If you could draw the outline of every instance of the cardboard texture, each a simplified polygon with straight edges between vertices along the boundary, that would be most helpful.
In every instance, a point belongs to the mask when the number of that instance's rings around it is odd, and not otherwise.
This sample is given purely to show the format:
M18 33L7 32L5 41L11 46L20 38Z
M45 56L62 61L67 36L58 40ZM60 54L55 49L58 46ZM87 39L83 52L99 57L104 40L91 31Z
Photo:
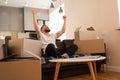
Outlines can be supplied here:
M88 40L93 39L97 39L98 36L96 31L81 31L80 30L79 35L80 40Z
M26 39L22 38L18 38L16 33L14 34L13 34L11 39L9 43L10 51L12 54L16 54L20 56L21 56L31 57L32 56L28 54L24 51L29 51L39 56L41 56L41 42L38 40Z
M10 61L4 62L6 61L0 62L0 80L42 80L41 75L41 64L40 60L33 60L27 59L29 60L18 60Z
M98 35L96 31L92 30L88 31L89 30L81 31L80 28L81 27L77 28L76 29L74 33L75 39L76 40L84 40L93 39L97 39Z
M79 28L76 28L75 33L74 31L75 40L80 40L80 37L79 32L81 27L77 27Z
M0 59L3 59L4 57L4 53L3 48L4 40L2 39L0 39Z
M75 40L75 42L74 42L78 47L78 52L77 50L76 54L80 54L83 53L81 54L86 53L104 53L105 51L104 44L104 40L102 39L94 39L92 40Z
M4 57L3 46L4 45L0 44L0 59L3 59Z
M23 49L24 53L23 51L23 56L28 56L26 57L30 56L29 57L32 55L27 54L26 51L29 51L37 55L37 56L41 56L42 52L41 54L41 45L42 47L41 41L37 40L28 39L24 39L23 45Z

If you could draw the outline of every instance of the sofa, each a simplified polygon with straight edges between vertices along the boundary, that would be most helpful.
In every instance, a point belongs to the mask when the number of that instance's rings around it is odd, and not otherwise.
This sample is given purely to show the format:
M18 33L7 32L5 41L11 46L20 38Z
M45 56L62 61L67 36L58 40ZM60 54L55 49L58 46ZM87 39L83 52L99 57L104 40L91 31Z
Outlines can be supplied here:
M72 76L77 75L90 73L89 70L88 65L85 63L75 62L77 63L68 63L62 64L60 70L58 78L60 78ZM55 63L50 63L48 58L44 58L45 62L45 63L42 64L42 80L53 80L55 69ZM73 44L74 44L74 39L65 39L67 40L59 41L61 40L56 40L56 43L59 49L60 48L64 47L68 47ZM4 51L5 56L10 55L12 54L9 52L9 41L11 38L12 37L8 36L5 38ZM97 70L99 73L101 69L101 65L106 63L106 60L102 60L104 61L98 61L96 64ZM106 52L102 53L99 53L99 55L106 56ZM78 54L77 53L77 57L80 56L85 56L84 52L83 54ZM91 52L91 55L96 55L96 53L92 54ZM9 58L13 58L14 60L15 56ZM70 56L72 57L76 57L76 56ZM41 56L43 59L42 55Z
M89 70L88 65L85 63L75 62L77 63L66 63L62 64L60 70L58 78L59 77L60 78L72 76L77 75L83 74L90 73ZM42 65L42 76L43 80L53 80L54 73L55 69L55 63L48 63L50 62L47 63ZM56 43L59 49L60 48L64 47L68 47L73 44L74 44L74 39L65 39L67 40L59 41L60 40L56 41ZM97 61L96 65L97 69L97 70L99 73L101 69L101 65L106 63L106 60L102 60L104 61ZM84 54L76 54L70 57L72 57L85 56L87 54L82 53ZM99 53L99 55L106 56L106 53ZM91 55L98 55L98 52L97 54L95 53L92 54L91 52Z

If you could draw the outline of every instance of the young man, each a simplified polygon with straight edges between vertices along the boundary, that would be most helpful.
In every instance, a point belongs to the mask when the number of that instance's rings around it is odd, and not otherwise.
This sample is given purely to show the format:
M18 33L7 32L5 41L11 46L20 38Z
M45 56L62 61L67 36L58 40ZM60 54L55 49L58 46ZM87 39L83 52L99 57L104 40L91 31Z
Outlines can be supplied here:
M35 17L36 13L34 9L32 9L33 20L34 22L34 27L36 31L38 39L40 39L42 43L42 46L44 54L43 56L46 57L51 56L57 58L57 57L61 57L62 54L62 56L66 56L70 55L69 52L62 51L62 53L57 50L56 41L57 38L59 37L65 32L66 28L66 16L63 16L63 18L64 22L61 30L54 34L51 34L49 33L50 31L49 27L47 25L43 25L39 30L39 27L36 19L36 15ZM70 50L66 50L69 51L70 51ZM72 50L74 49L70 49ZM76 52L76 49L75 50Z

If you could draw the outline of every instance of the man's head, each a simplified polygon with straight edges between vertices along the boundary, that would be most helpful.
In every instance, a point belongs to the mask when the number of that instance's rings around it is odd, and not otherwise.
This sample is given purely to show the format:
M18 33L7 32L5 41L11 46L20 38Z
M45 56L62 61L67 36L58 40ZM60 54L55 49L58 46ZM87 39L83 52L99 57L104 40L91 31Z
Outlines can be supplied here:
M45 33L49 33L50 31L49 27L47 25L43 25L40 30L41 30L41 32Z

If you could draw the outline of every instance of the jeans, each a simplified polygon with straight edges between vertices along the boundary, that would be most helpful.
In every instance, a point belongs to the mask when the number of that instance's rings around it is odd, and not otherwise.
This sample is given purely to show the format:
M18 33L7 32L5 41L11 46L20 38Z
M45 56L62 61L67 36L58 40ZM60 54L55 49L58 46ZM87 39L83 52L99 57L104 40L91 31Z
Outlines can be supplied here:
M48 44L47 49L46 47L45 54L42 56L47 57L51 56L57 58L57 57L61 57L62 54L66 53L70 56L74 54L76 53L74 52L76 52L78 48L77 45L74 44L69 47L64 47L59 49L54 47L56 46L52 45L54 44Z

